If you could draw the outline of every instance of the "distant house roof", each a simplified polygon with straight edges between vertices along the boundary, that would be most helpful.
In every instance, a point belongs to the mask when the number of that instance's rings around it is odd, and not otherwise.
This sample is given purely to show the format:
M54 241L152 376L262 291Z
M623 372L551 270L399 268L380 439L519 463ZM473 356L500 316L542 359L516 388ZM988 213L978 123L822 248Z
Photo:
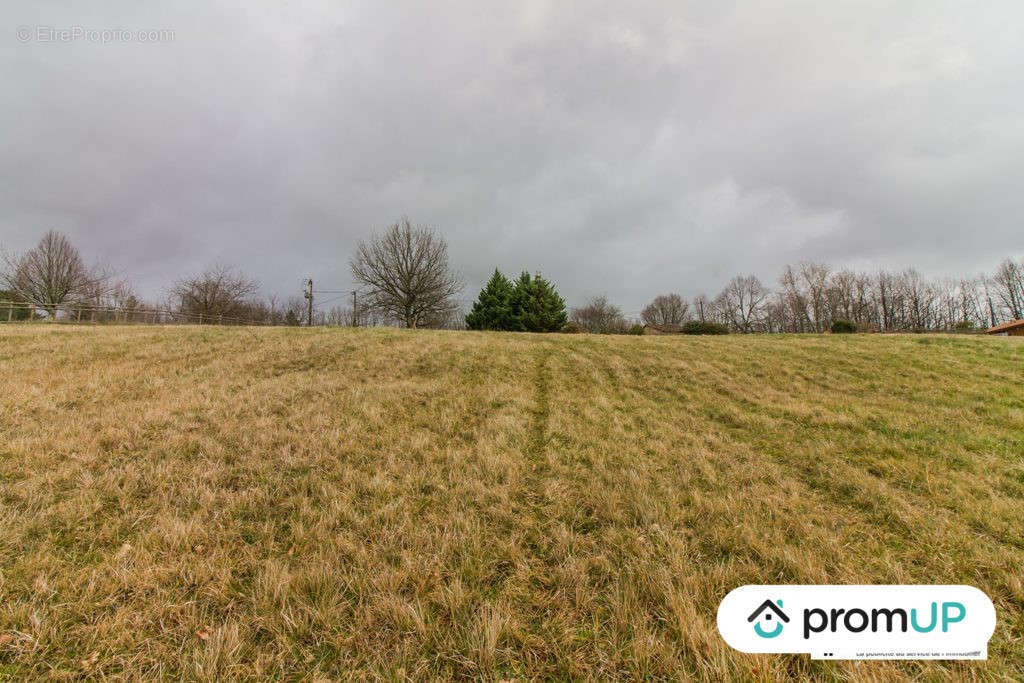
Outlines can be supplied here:
M1019 319L1000 324L991 328L986 332L989 334L996 334L1008 332L1019 329L1024 329L1024 319Z

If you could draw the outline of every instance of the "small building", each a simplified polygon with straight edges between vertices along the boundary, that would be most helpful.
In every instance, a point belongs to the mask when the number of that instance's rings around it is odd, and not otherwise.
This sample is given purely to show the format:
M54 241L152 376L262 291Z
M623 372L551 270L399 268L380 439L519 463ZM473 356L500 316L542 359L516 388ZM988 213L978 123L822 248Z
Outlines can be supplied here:
M987 334L1010 336L1024 336L1024 319L1019 319L1000 324L988 329Z

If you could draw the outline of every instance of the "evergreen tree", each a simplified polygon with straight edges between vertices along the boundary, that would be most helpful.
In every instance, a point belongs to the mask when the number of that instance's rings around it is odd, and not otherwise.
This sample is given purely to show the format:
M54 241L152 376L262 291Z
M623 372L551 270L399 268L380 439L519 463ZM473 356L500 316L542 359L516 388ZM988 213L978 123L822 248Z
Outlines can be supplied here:
M525 270L516 282L512 298L513 317L515 324L513 329L532 332L552 332L561 330L568 321L564 301L549 282L539 275L532 277Z
M512 300L514 289L512 282L496 269L492 277L480 293L470 312L466 317L467 328L474 330L512 330L516 329L512 306Z

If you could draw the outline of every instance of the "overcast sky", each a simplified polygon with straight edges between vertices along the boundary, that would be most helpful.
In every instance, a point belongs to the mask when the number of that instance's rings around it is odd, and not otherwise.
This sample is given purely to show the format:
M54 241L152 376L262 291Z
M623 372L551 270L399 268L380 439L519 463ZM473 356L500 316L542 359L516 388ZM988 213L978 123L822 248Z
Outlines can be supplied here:
M101 258L131 279L145 296L159 297L174 278L219 261L240 266L272 293L299 294L303 277L313 276L319 289L351 287L347 262L355 241L404 215L443 231L470 300L496 265L509 274L538 270L554 281L571 306L600 293L634 313L657 292L715 293L732 274L753 272L772 285L784 263L810 259L863 268L915 266L928 274L990 272L1002 257L1024 255L1024 2L966 1L583 2L520 0L513 2L175 2L41 2L3 3L0 43L0 245L10 250L28 249L49 227L65 231L90 259ZM149 41L87 33L114 30L174 32ZM77 27L84 35L66 40L46 32Z

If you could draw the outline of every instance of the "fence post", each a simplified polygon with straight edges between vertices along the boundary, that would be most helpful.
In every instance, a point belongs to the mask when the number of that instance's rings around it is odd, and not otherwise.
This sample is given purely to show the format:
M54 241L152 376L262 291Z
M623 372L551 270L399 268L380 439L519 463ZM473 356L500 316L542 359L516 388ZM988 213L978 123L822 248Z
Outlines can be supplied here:
M7 322L11 322L13 313L13 302L11 302L8 306L8 311Z

